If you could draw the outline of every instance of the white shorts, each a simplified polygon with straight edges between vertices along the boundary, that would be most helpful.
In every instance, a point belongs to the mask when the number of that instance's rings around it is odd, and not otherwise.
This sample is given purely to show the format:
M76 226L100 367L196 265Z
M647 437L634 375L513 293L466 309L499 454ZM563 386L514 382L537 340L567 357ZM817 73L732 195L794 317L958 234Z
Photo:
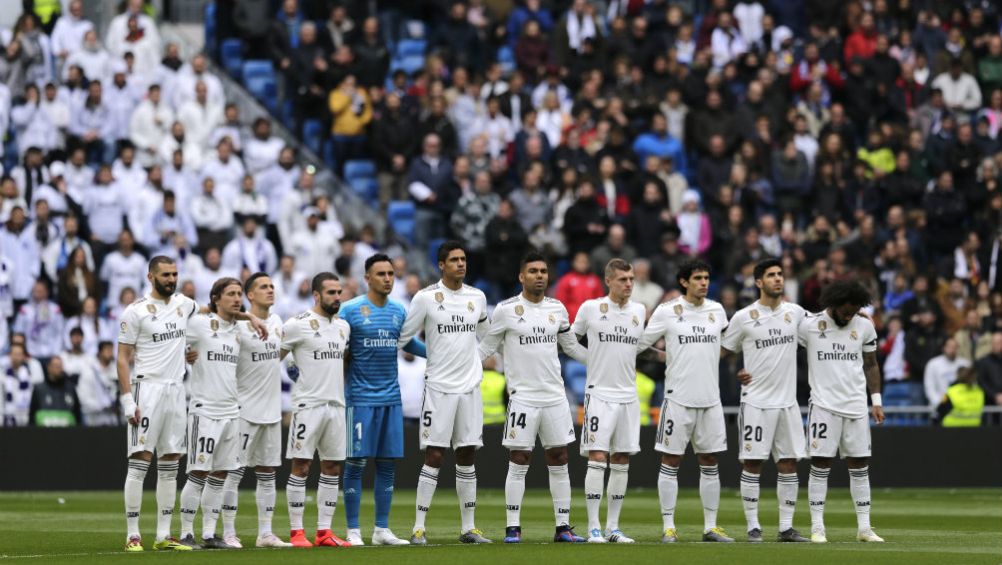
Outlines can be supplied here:
M770 454L775 462L784 459L801 459L806 456L803 423L799 407L761 409L747 404L741 404L738 421L739 439L739 460L763 461L769 459Z
M483 406L480 388L478 387L466 393L458 394L444 393L425 387L420 417L420 447L423 451L429 446L444 448L473 447L480 448L483 444Z
M286 455L286 459L305 459L312 460L316 451L322 461L344 461L346 452L346 440L345 407L328 403L323 405L300 409L294 412L290 426Z
M237 439L238 425L238 418L216 419L192 413L188 415L188 452L187 471L228 471L237 469L241 466L238 459L239 445Z
M855 418L851 418L836 414L825 409L812 405L809 409L807 431L807 455L811 457L835 457L837 452L842 457L871 457L871 435L868 415Z
M143 381L133 381L132 392L140 411L140 421L135 425L127 424L127 452L130 456L138 452L155 452L158 457L170 454L185 454L186 438L186 421L187 407L183 383L170 383Z
M238 440L240 445L239 459L241 466L252 467L262 466L275 468L281 466L281 421L268 424L258 424L239 418L239 436Z
M638 400L625 403L610 402L597 398L590 394L585 394L584 417L580 447L581 455L587 457L591 451L599 451L609 453L619 453L634 454L640 451L639 441L640 431L640 408Z
M511 450L523 450L530 451L535 447L537 434L544 449L567 446L576 439L569 407L567 402L545 407L528 406L515 400L510 400L505 425L502 445Z
M725 423L721 404L703 408L694 408L680 405L667 398L663 402L656 437L655 450L666 454L683 455L687 446L691 441L694 453L703 454L723 452L727 450Z

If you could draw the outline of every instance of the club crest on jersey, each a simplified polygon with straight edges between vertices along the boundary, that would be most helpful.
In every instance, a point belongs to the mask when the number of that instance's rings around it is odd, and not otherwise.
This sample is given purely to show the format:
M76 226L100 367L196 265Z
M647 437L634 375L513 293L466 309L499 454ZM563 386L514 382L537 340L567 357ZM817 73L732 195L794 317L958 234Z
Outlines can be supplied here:
M152 320L157 320L156 313L156 307L152 304L148 304L147 306L147 310L151 315L152 313Z
M827 322L824 320L820 320L818 323L817 327L820 333L819 338L822 339L826 338L825 332L827 328Z
M548 316L548 320L550 324L555 324L556 322L555 316L553 314L549 314Z
M440 311L444 311L445 309L443 305L444 299L444 294L441 292L436 292L434 296L436 302L439 304L438 309Z
M360 307L360 311L361 315L365 318L369 317L371 312L370 308L366 305L364 305Z
M856 330L852 330L849 335L849 336L851 340L855 340L858 339L858 334Z
M213 338L217 337L217 332L219 328L219 324L218 320L214 319L210 319L210 328L213 333Z
M475 311L475 307L472 301L469 301L467 305L467 307L468 311L472 313Z
M680 304L675 304L673 308L674 313L678 316L678 321L680 322L684 321L683 314L683 306Z
M602 303L599 307L600 312L602 315L600 319L600 320L604 321L608 319L606 314L607 314L609 308L607 303Z
M708 314L708 319L711 323L715 323L715 317L713 313L712 312Z
M179 307L177 307L176 312L178 317L181 318L183 317L183 312L181 308Z
M120 328L122 332L127 331L127 327L128 327L127 323L124 320L122 323L121 321Z
M792 318L789 312L788 312L784 314L784 319L785 323L789 324L792 323Z
M638 326L639 326L639 320L637 316L635 314L632 318L632 323L635 327Z
M749 314L750 318L755 322L753 327L757 327L761 326L761 322L759 320L760 314L757 309L752 309Z
M750 452L751 450L751 444L746 442L744 447L746 452Z
M315 336L319 337L319 323L316 319L311 319L309 323L311 329L315 332Z
M205 461L205 456L204 454L200 454L198 457L198 462L200 463L204 463Z
M341 339L344 340L345 338L345 334L344 334L343 330L339 330L339 334Z

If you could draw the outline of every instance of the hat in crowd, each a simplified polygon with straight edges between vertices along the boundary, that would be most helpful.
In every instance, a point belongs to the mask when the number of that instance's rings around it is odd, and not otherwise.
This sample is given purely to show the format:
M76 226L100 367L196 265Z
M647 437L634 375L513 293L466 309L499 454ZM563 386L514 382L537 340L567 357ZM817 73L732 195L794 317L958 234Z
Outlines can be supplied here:
M50 164L48 168L51 178L55 178L64 176L65 174L66 167L64 163L60 161L55 161Z
M128 70L127 64L122 60L115 60L111 66L112 74L127 74Z
M684 205L694 201L697 205L701 203L701 198L699 192L690 188L689 190L686 190L682 197L682 204Z
M302 213L304 217L309 218L307 217L313 216L322 217L322 213L317 207L310 206L303 209Z

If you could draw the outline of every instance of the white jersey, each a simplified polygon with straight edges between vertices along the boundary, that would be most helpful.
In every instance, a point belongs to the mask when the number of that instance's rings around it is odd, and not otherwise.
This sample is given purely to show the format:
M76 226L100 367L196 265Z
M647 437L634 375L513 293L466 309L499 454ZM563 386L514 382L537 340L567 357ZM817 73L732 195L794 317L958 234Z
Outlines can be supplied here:
M292 353L300 374L292 389L292 401L294 411L331 403L341 407L345 406L344 387L344 357L347 351L350 328L347 322L337 317L331 318L319 315L311 309L285 322L281 348Z
M189 405L189 413L215 419L226 419L238 417L240 410L237 386L237 364L240 346L240 339L235 323L225 321L215 313L193 315L190 321L186 341L198 354L198 359L193 363L189 387L190 396Z
M147 381L182 382L185 371L185 346L186 334L190 318L197 312L198 307L195 302L181 294L173 294L166 302L154 299L148 295L127 306L122 315L118 337L119 343L135 346L135 356L133 376Z
M784 301L775 310L756 302L734 314L723 337L722 346L728 350L737 353L743 352L744 366L752 377L751 384L742 387L741 402L759 408L784 408L796 405L798 328L806 313L799 305Z
M867 413L867 393L866 380L863 368L863 354L876 352L877 336L872 321L857 315L844 327L839 327L826 312L806 316L799 326L799 342L807 349L811 403L836 414L852 418L865 417Z
M652 315L639 345L642 349L650 346L664 336L667 361L665 377L665 397L677 404L692 408L705 408L720 404L719 381L719 368L721 335L727 324L726 312L719 303L706 299L701 306L695 306L681 296L671 301L660 305Z
M571 330L566 309L559 300L546 297L538 303L531 302L519 295L501 303L495 308L490 328L479 346L480 358L485 359L502 348L507 390L512 399L529 406L544 407L567 402L558 354L558 344L563 351L583 364L587 359L587 351L579 343Z
M587 336L588 341L586 393L609 402L620 403L632 402L638 399L636 384L636 359L639 342L644 330L645 308L641 303L630 301L622 308L607 297L584 301L578 311L571 329L576 336Z
M485 293L476 288L465 284L457 291L452 291L441 281L418 292L412 300L408 314L400 333L398 345L401 349L423 329L427 348L427 362L425 383L428 388L445 393L465 393L478 387L482 377L482 367L477 355L477 339L487 331L488 321Z
M283 368L280 359L280 350L282 342L283 324L280 317L272 313L265 321L269 337L263 341L249 322L242 322L238 324L241 345L237 368L238 382L238 395L240 402L240 415L243 419L256 424L268 424L280 421L282 409L281 386Z

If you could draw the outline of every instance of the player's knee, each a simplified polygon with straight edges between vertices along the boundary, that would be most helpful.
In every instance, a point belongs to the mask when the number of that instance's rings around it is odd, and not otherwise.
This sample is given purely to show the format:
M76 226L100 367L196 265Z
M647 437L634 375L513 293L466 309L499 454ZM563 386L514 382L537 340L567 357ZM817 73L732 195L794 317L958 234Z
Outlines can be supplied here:
M601 451L590 451L588 457L589 461L601 463L606 463L608 459L607 454Z
M811 464L813 467L822 468L826 469L831 467L832 459L830 458L815 457L811 459Z
M716 454L698 454L697 457L699 464L703 466L712 466L717 465L718 460Z
M682 457L680 455L668 454L662 454L661 462L665 465L676 468L680 466Z
M797 472L797 463L795 459L783 459L777 462L777 468L778 472L786 474L791 474Z
M763 461L759 460L744 460L743 463L743 469L748 472L756 474L760 474L762 470L763 465ZM781 472L785 473L789 471L783 471L781 462L777 464L777 468Z
M194 477L198 479L204 480L208 477L209 473L208 471L191 470L188 473L189 476Z
M341 463L337 461L321 461L321 470L322 474L329 475L340 475L341 467Z
M853 469L858 469L863 468L868 466L868 458L862 457L864 458L849 457L846 461L848 468Z
M547 464L555 466L566 465L568 462L568 451L565 447L546 450L546 456Z
M525 451L510 451L509 458L511 462L520 465L529 465L531 457L531 452Z
M160 457L159 459L165 461L179 461L183 454L167 454ZM152 455L148 452L141 452L148 455L147 456L146 460L149 461L152 459Z
M630 459L630 455L626 453L613 453L611 457L611 463L620 465L629 464Z
M467 466L474 464L476 448L472 446L465 446L457 449L455 452L457 464Z
M153 454L148 451L142 451L131 454L128 459L140 460L148 462L151 462L153 458Z
M301 478L307 477L310 471L311 461L303 459L294 459L291 466L291 474Z
M216 478L225 479L227 476L228 472L226 471L217 471L210 473L211 476Z
M440 468L442 466L443 456L443 450L440 448L427 447L425 454L425 465L436 468Z

